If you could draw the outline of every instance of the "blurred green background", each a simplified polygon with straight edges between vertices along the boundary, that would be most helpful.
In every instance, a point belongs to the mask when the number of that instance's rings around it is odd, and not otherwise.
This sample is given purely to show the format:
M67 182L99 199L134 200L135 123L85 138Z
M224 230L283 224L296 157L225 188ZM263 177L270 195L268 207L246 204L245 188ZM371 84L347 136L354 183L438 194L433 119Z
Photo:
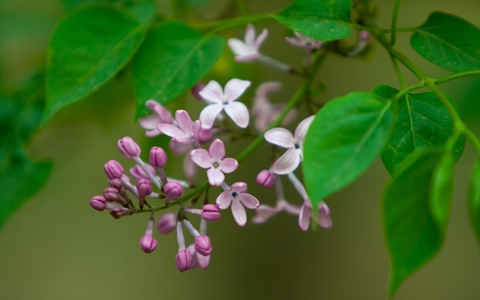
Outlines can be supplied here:
M148 217L147 213L114 221L107 213L98 213L88 206L89 197L101 193L106 186L103 164L110 159L116 159L127 164L116 149L116 141L127 134L146 145L142 130L131 121L135 110L128 69L85 100L70 106L61 112L39 132L29 146L29 154L36 159L52 158L55 164L52 175L44 188L11 218L0 231L0 299L185 299L189 297L199 299L386 299L389 270L388 256L383 241L379 204L383 187L389 176L379 161L360 180L327 201L332 213L333 229L300 232L295 217L282 214L263 225L248 224L244 229L236 225L229 210L224 212L220 221L210 224L209 232L214 248L210 269L190 271L182 274L177 271L174 260L177 248L175 235L158 236L158 249L148 256L139 249L138 240L143 235ZM465 199L474 155L471 147L467 146L457 168L455 197L445 247L437 257L402 286L396 299L473 299L479 299L480 253L469 223ZM3 87L14 85L30 75L43 64L50 34L55 23L65 12L58 0L0 0L0 79ZM322 101L354 91L368 91L378 84L399 85L386 52L378 46L375 57L369 62L330 57L320 73L329 88ZM403 1L399 17L399 28L420 25L434 9L459 15L480 27L480 0L425 0L421 1ZM210 76L223 83L233 76L254 81L254 87L264 80L279 80L285 83L282 92L272 96L273 101L286 101L297 87L300 80L256 64L236 65L228 49ZM457 101L467 122L480 135L480 79L461 79L444 85L443 89ZM236 173L226 177L229 182L241 180L249 184L250 190L263 204L274 204L275 192L262 190L255 183L256 173L269 166L266 157L267 145L263 145L254 157L247 159ZM264 26L271 31L262 52L296 66L303 53L284 42L285 28L272 22ZM440 77L449 73L425 61L408 46L409 33L400 33L398 45L433 77ZM234 3L223 0L212 2L199 13L209 18L220 18L235 11ZM256 13L277 11L288 5L289 1L247 1L249 10ZM379 0L381 26L389 27L394 0ZM180 159L171 159L169 174L181 176ZM233 155L239 153L247 143L227 144L227 151ZM187 96L178 103L198 110L201 105ZM288 200L301 204L300 197L286 183ZM171 10L169 3L158 2L159 11L169 14ZM243 36L243 28L226 33L230 36ZM416 82L412 76L406 76L408 85ZM210 192L213 201L220 188ZM243 101L252 96L252 88Z

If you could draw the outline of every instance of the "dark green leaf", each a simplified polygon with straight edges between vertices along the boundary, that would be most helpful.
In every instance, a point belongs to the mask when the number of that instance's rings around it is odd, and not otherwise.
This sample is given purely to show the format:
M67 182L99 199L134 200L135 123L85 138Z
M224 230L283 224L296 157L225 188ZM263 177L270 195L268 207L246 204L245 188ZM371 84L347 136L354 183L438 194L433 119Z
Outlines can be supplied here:
M440 148L444 146L454 132L453 122L448 111L444 106L439 98L432 92L415 94L408 94L398 101L398 116L388 144L381 156L384 164L388 171L392 174L396 174L397 170L401 167L402 163L420 151L427 148ZM388 86L378 86L371 92L385 99L389 99L400 91ZM457 159L461 156L466 141L463 136L454 147L454 154Z
M390 130L393 120L393 115L390 109L390 101L381 99L375 95L357 92L330 101L318 113L310 127L305 140L303 169L307 190L312 201L315 206L327 197L352 182L365 172L382 150L388 139Z
M166 22L150 31L134 60L133 65L134 88L137 101L137 118L143 116L146 112L145 103L148 99L153 99L163 104L167 104L200 81L214 65L220 56L225 46L225 41L223 37L211 35L205 36L185 25L175 22Z
M436 149L428 149L409 161L396 177L387 186L383 199L383 209L384 229L387 246L389 250L392 267L389 292L392 298L401 284L411 275L423 265L435 256L442 246L445 234L453 191L453 179L455 159L450 153L446 154Z
M71 10L81 6L89 4L94 3L108 2L113 3L117 2L117 0L61 0L62 3L66 10Z
M84 97L103 84L120 70L130 60L142 41L147 28L122 10L108 4L99 4L85 7L74 12L61 21L54 30L50 45L46 79L47 101L43 121L46 122L52 115L65 106Z
M275 16L276 19L290 27L291 29L320 41L329 41L346 38L350 35L351 27L350 13L352 5L351 0L339 0L335 1L327 0L295 0L292 4Z
M468 202L470 217L475 234L480 245L480 161L477 160L474 167L470 183L470 187L469 191Z
M410 42L412 47L422 56L433 63L445 69L456 72L480 69L480 29L467 21L456 16L441 12L433 12L424 24L420 26L412 36Z

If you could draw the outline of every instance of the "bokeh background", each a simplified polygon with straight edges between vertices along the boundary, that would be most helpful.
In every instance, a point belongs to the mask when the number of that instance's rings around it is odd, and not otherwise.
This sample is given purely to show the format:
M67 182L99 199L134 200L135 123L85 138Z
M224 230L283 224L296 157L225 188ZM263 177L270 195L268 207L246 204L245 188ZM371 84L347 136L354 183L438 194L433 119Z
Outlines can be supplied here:
M148 217L147 213L114 221L107 213L98 213L88 206L89 197L101 193L107 184L102 165L111 158L126 162L116 150L116 140L128 134L144 145L149 145L138 125L131 123L135 107L128 69L89 97L63 110L36 135L29 147L29 153L36 159L53 159L55 163L52 175L43 189L12 217L0 231L0 299L13 300L36 299L225 299L386 299L389 270L389 261L383 238L379 205L383 187L389 176L379 161L354 184L327 200L332 212L333 229L300 232L295 217L282 214L263 225L248 224L243 229L236 225L229 210L225 211L220 221L210 224L209 232L214 248L210 269L190 271L182 274L177 271L174 260L177 248L175 235L157 236L159 245L155 252L146 256L138 247L138 240L144 232ZM469 176L474 159L473 149L468 145L456 170L456 190L446 242L442 252L401 287L396 299L474 300L480 298L480 252L469 222L466 204ZM0 79L3 86L13 86L29 76L44 63L49 36L55 23L65 13L59 0L0 0ZM378 84L399 85L386 52L378 46L374 59L367 61L330 57L320 73L329 88L322 101L354 91L368 91ZM480 2L476 0L425 0L421 1L403 1L399 17L399 28L420 25L434 9L459 15L480 27ZM282 92L272 96L272 101L286 101L301 81L257 64L242 65L234 64L231 53L227 50L209 77L224 83L232 76L254 80L254 86L266 80L280 80L285 84ZM480 131L480 79L460 79L444 85L443 89L457 101L467 122L479 135ZM227 178L230 183L239 180L249 182L250 190L263 204L274 204L275 192L262 190L255 183L255 176L261 169L269 167L267 157L270 148L264 144L254 156L242 163L238 171ZM297 66L303 53L284 42L285 28L272 22L264 25L271 32L262 49L267 55ZM223 17L232 13L236 7L228 0L217 0L203 6L198 14L210 19ZM409 33L399 33L398 45L432 76L440 77L449 73L423 60L408 47ZM279 11L290 3L285 0L247 1L248 8L255 13ZM389 27L394 0L379 0L379 24ZM170 108L185 107L197 112L202 105L186 95ZM181 176L181 159L170 159L169 174ZM227 151L233 155L239 153L248 141L227 144ZM285 180L287 198L292 202L301 203L301 199ZM169 15L171 9L169 3L158 1L158 10ZM243 36L243 29L226 32L227 36ZM243 99L248 102L254 92L252 88ZM406 76L409 85L416 82L412 76ZM221 189L211 191L212 200ZM203 1L192 1L196 6ZM197 180L203 182L203 173Z

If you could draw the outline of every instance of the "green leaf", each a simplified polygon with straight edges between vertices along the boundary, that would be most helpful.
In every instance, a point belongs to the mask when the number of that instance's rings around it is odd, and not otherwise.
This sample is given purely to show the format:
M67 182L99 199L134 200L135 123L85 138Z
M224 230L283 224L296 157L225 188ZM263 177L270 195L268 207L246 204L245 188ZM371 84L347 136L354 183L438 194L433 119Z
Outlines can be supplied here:
M137 107L136 118L143 116L148 112L145 107L145 101L153 99L163 104L167 104L200 81L214 65L219 58L225 46L225 40L222 36L209 35L205 36L189 27L178 22L166 22L151 30L148 35L133 62L134 89L137 101Z
M293 30L320 41L329 41L347 38L350 34L352 26L350 16L352 5L351 0L339 0L335 1L327 0L296 0L289 6L274 17L279 21L288 26Z
M103 84L125 66L140 45L146 32L146 27L122 10L108 4L90 5L75 11L57 24L50 42L49 55L47 66L46 82L47 100L45 111L43 118L43 124L47 121L59 110L65 106L86 96Z
M480 29L467 21L456 16L441 12L434 12L429 17L425 23L418 28L412 36L410 42L411 46L422 56L433 63L445 69L456 72L480 69Z
M375 95L361 92L355 92L343 97L337 98L327 103L317 114L307 133L304 148L304 158L303 169L307 190L314 207L327 197L352 182L365 172L382 150L388 139L393 119L393 115L390 109L391 101L381 99Z
M96 3L107 2L114 3L118 0L61 0L62 3L66 10L72 10L78 7L89 4Z
M480 162L478 159L474 166L473 172L471 178L468 199L468 203L469 211L471 222L479 244L480 246Z
M422 150L428 148L442 148L452 136L454 132L453 122L449 113L442 103L442 102L433 92L427 92L416 94L408 94L398 100L398 115L388 144L381 156L384 164L390 174L396 174L402 163ZM389 99L399 92L399 91L389 86L378 86L371 92L385 99ZM462 154L466 140L463 136L457 143L453 150L455 157L458 160Z
M384 232L392 266L389 293L392 298L401 284L410 276L438 253L443 243L453 194L453 180L455 159L451 153L445 153L436 149L427 149L412 159L387 186L383 199L382 209L384 224Z

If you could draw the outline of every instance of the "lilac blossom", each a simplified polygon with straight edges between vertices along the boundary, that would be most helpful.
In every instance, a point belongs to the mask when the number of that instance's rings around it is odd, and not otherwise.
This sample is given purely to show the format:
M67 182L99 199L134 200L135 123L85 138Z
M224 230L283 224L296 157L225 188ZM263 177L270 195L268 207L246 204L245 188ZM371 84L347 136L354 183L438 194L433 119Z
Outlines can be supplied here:
M287 37L285 38L287 42L295 46L306 49L310 50L319 48L322 46L323 42L314 39L300 33L296 32L294 32L295 37Z
M260 54L259 49L268 34L268 30L263 29L262 33L255 39L255 29L253 25L249 24L245 33L244 42L238 39L232 38L228 40L228 44L230 48L235 55L235 60L238 62L249 62L259 58Z
M227 209L231 205L232 214L236 222L239 226L245 226L247 219L246 212L244 207L251 209L257 209L259 206L259 201L252 195L247 193L247 184L243 182L237 182L223 192L217 197L216 202L220 209Z
M198 136L201 128L200 121L193 122L188 114L185 110L177 110L175 114L175 118L177 126L172 124L162 123L157 126L158 130L164 134L173 138L176 142L187 145L192 144L198 147Z
M146 105L155 115L148 116L139 120L140 126L146 130L146 137L150 138L161 134L157 127L160 124L164 123L169 124L173 124L173 120L171 115L169 111L165 109L162 105L157 102L153 100L147 100Z

